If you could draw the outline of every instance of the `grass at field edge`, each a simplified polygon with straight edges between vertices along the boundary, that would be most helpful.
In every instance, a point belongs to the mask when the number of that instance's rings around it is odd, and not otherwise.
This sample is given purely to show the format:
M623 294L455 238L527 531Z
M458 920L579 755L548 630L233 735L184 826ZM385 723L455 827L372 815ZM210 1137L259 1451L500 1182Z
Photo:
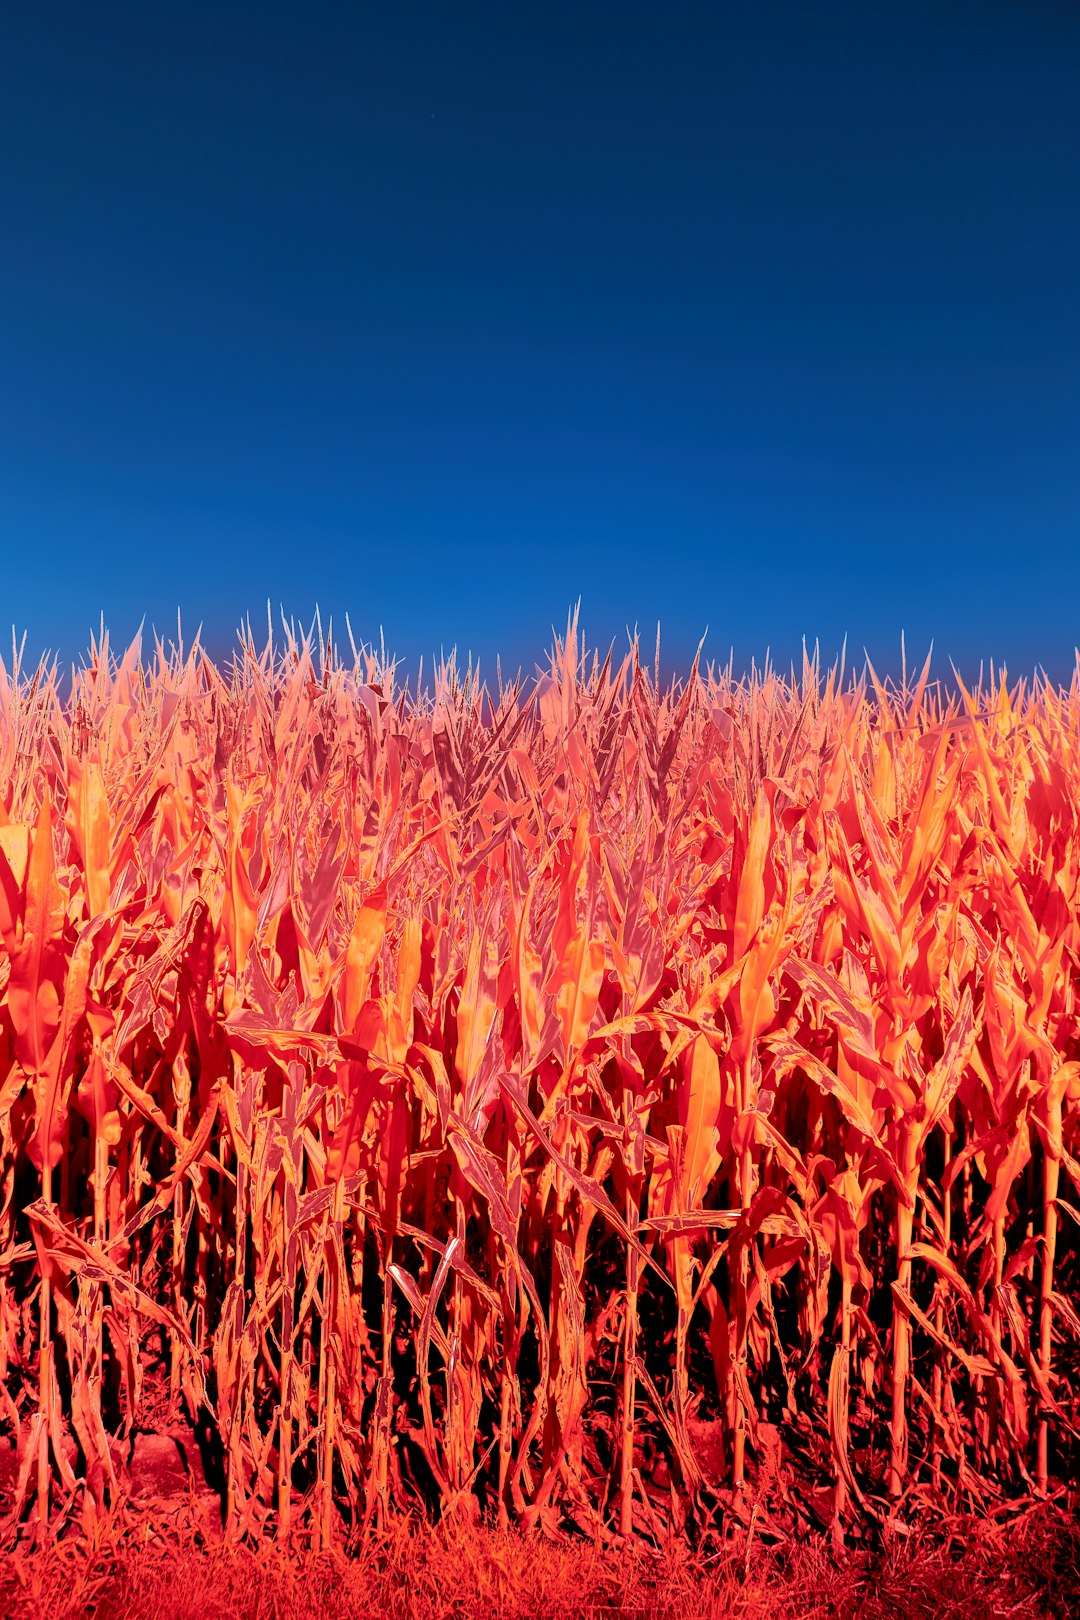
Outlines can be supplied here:
M501 1533L461 1523L428 1530L402 1521L351 1557L325 1555L289 1561L269 1546L254 1551L195 1545L146 1522L137 1535L0 1559L0 1605L10 1620L319 1620L504 1620L655 1620L825 1620L906 1620L910 1615L942 1620L1007 1616L1033 1620L1066 1620L1080 1613L1080 1554L1075 1521L1039 1507L1006 1527L959 1526L947 1539L895 1538L875 1550L832 1558L823 1542L776 1550L728 1545L709 1555L553 1543L515 1531Z

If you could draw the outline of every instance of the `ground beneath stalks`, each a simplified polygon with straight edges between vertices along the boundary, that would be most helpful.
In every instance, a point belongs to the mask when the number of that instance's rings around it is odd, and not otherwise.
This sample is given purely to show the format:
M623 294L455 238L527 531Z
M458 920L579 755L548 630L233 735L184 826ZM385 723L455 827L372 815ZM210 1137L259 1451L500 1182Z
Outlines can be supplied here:
M578 1620L646 1620L808 1620L831 1616L838 1620L962 1620L1009 1616L1037 1620L1068 1620L1080 1613L1080 1571L1075 1522L1040 1508L1007 1526L959 1525L946 1540L898 1539L835 1560L822 1543L780 1548L728 1544L708 1552L556 1544L517 1532L501 1533L463 1524L427 1529L403 1522L366 1542L354 1557L328 1554L289 1561L270 1547L228 1550L146 1519L133 1534L98 1536L96 1545L63 1544L43 1554L9 1554L0 1565L0 1606L11 1620L343 1620L473 1620Z

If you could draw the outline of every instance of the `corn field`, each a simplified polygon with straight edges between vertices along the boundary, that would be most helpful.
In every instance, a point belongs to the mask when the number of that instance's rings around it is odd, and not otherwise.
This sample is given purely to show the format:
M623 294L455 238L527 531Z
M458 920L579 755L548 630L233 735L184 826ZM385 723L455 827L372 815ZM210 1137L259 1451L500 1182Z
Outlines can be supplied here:
M0 667L0 1433L14 1458L3 1535L47 1539L123 1507L133 1435L172 1424L197 1436L230 1536L327 1546L406 1511L482 1513L495 1524L661 1538L732 1516L849 1534L871 1521L932 1519L1058 1491L1074 1469L1080 1404L1080 1024L1080 690L991 678L974 691L832 671L692 672L666 690L634 641L621 665L585 655L575 616L537 683L487 686L449 661L413 696L384 657L289 632L260 649L248 628L229 666L182 645L114 657L103 634L63 695L55 668Z

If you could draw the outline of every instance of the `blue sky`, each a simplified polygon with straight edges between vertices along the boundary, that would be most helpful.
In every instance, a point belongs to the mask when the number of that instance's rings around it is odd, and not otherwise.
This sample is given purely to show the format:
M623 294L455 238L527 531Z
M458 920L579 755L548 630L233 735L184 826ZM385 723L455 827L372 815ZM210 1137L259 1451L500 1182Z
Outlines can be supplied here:
M1073 0L754 0L754 4L275 4L50 0L0 8L0 621L73 661L103 612L116 640L177 617L223 651L244 614L265 624L267 599L306 621L316 606L415 665L443 646L531 670L578 596L590 645L661 625L668 659L686 663L707 624L706 657L799 657L803 636L895 667L903 628L911 660L934 638L936 670L975 671L982 657L1067 679L1080 633L1080 13Z

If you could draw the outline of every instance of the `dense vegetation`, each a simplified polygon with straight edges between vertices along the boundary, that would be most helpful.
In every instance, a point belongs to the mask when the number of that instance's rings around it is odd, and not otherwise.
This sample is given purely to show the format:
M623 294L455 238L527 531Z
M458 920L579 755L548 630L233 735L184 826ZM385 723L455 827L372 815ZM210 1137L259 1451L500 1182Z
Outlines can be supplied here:
M94 1522L123 1504L135 1431L187 1432L234 1535L325 1547L414 1508L596 1534L687 1539L734 1516L767 1535L982 1513L1054 1490L1075 1464L1078 1359L1080 692L992 680L975 693L831 672L700 673L664 693L634 646L620 666L584 660L574 622L535 689L486 686L444 664L430 692L399 691L385 660L291 637L259 651L248 632L230 668L182 647L112 659L104 638L63 696L54 670L0 677L0 1418L11 1444L8 1537Z

